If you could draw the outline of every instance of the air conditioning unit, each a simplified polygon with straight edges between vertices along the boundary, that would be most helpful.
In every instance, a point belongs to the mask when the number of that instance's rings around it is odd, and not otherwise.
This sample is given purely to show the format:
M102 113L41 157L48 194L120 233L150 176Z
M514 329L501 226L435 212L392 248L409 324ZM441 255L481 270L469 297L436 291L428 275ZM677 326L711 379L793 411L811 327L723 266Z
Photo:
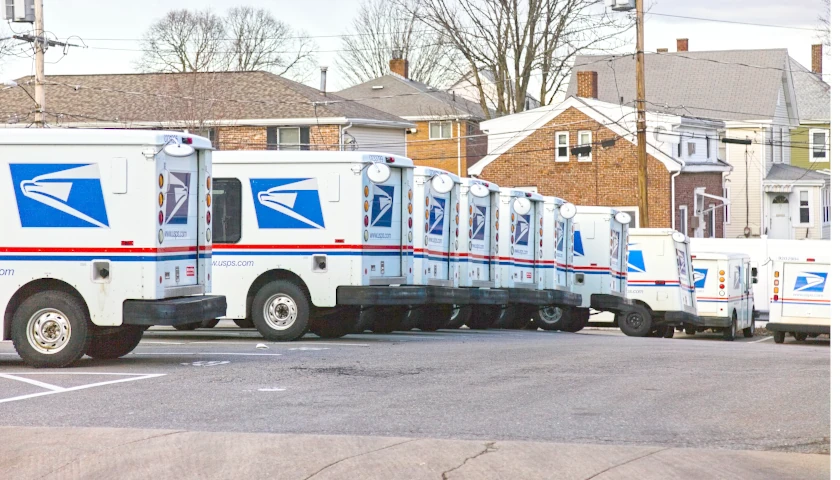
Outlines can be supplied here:
M698 216L694 216L690 217L690 228L695 229L697 229L701 227L701 218Z
M620 12L634 10L635 8L635 0L605 0L605 4L607 8L616 11Z
M34 0L5 0L4 19L12 22L27 23L34 23L35 18L34 11Z

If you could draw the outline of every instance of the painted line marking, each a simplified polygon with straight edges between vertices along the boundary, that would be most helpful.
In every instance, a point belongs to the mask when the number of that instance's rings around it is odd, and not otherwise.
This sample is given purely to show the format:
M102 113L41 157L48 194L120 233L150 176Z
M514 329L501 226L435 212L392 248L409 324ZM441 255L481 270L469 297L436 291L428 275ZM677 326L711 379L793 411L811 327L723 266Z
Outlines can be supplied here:
M66 388L31 379L8 374L0 374L0 378L5 378L10 380L14 380L40 387L48 390L57 391L62 391Z
M224 352L132 352L132 355L170 355L175 356L182 355L186 356L199 355L218 355L241 356L282 356L282 354L276 353L246 353Z
M64 388L60 390L53 390L3 399L0 399L0 403L5 403L33 398L38 397L87 389L102 386L160 377L167 375L165 374L134 374L112 373L80 372L41 372L33 373L27 372L17 374L24 375L111 375L118 375L130 377L121 379L94 383L73 387Z
M290 348L287 350L294 351L314 351L329 350L329 348L319 347L293 347L295 348Z
M182 342L173 342L153 341L141 341L140 345L147 344L151 344L172 345L183 345L186 343Z
M257 390L261 392L275 392L286 391L286 388L261 388Z
M775 338L771 336L758 340L756 340L748 342L749 343L757 343L767 341L772 339Z
M190 363L181 363L181 365L188 366L205 367L209 367L230 364L230 361L198 361Z

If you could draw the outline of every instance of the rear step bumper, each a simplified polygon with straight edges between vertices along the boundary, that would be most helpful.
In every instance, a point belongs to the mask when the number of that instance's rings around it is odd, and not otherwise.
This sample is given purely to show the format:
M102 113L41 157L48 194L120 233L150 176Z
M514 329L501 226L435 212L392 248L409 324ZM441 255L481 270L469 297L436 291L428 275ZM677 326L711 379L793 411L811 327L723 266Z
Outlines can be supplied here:
M126 300L123 304L123 324L130 325L148 326L165 325L172 326L198 322L220 318L226 315L227 305L225 296L216 295L202 295L155 300Z
M798 333L821 334L830 334L830 326L824 325L797 324L785 323L772 323L768 322L766 325L766 329L770 331L794 332Z
M337 305L379 306L418 305L429 303L430 298L429 287L425 286L338 286L336 294Z
M470 300L470 294L469 289L452 287L432 286L428 286L429 296L428 303L435 304L458 305L467 304Z
M682 311L667 311L662 313L661 317L664 318L662 322L653 322L656 323L662 323L670 325L688 324L697 325L703 325L703 319L697 315ZM659 312L654 312L654 317L657 317Z
M509 303L509 294L506 289L486 288L465 288L464 290L469 291L469 299L467 303L471 305L505 305Z
M538 306L580 306L582 302L582 298L580 294L562 290L553 290L549 289L543 290L513 288L508 290L509 304L522 304Z
M590 304L591 308L600 311L604 311L619 314L630 311L635 310L635 305L632 300L627 299L627 298L609 294L592 294L590 298Z

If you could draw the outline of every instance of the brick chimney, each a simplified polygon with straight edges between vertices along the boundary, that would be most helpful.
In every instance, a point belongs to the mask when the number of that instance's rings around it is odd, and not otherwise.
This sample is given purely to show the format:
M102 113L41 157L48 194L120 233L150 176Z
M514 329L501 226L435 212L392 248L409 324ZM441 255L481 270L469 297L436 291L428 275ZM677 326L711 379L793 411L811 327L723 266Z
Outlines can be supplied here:
M598 81L597 72L593 71L577 71L577 97L598 99Z
M389 62L389 67L392 72L404 78L409 79L409 68L408 61L402 57L402 53L399 51L394 51L392 54L392 58Z
M688 44L689 40L686 38L679 38L681 39L677 39L677 51L680 52L685 52L689 51L689 47Z
M656 52L659 53L666 53L668 52L668 48L657 48Z
M822 68L823 48L823 44L813 44L811 50L811 60L812 66L811 70L821 78L823 72Z

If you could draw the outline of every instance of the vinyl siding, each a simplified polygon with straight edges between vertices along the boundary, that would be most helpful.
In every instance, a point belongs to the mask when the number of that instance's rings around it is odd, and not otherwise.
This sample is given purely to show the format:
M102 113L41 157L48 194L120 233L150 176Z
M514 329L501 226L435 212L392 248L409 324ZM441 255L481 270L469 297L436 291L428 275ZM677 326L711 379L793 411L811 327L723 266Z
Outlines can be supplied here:
M346 131L356 139L357 145L357 150L364 150L406 156L405 130L392 128L352 127Z
M830 169L830 162L817 162L817 165L813 165L810 161L810 129L830 129L830 124L820 124L818 125L810 125L797 127L792 131L791 138L791 164L798 167L817 170Z

